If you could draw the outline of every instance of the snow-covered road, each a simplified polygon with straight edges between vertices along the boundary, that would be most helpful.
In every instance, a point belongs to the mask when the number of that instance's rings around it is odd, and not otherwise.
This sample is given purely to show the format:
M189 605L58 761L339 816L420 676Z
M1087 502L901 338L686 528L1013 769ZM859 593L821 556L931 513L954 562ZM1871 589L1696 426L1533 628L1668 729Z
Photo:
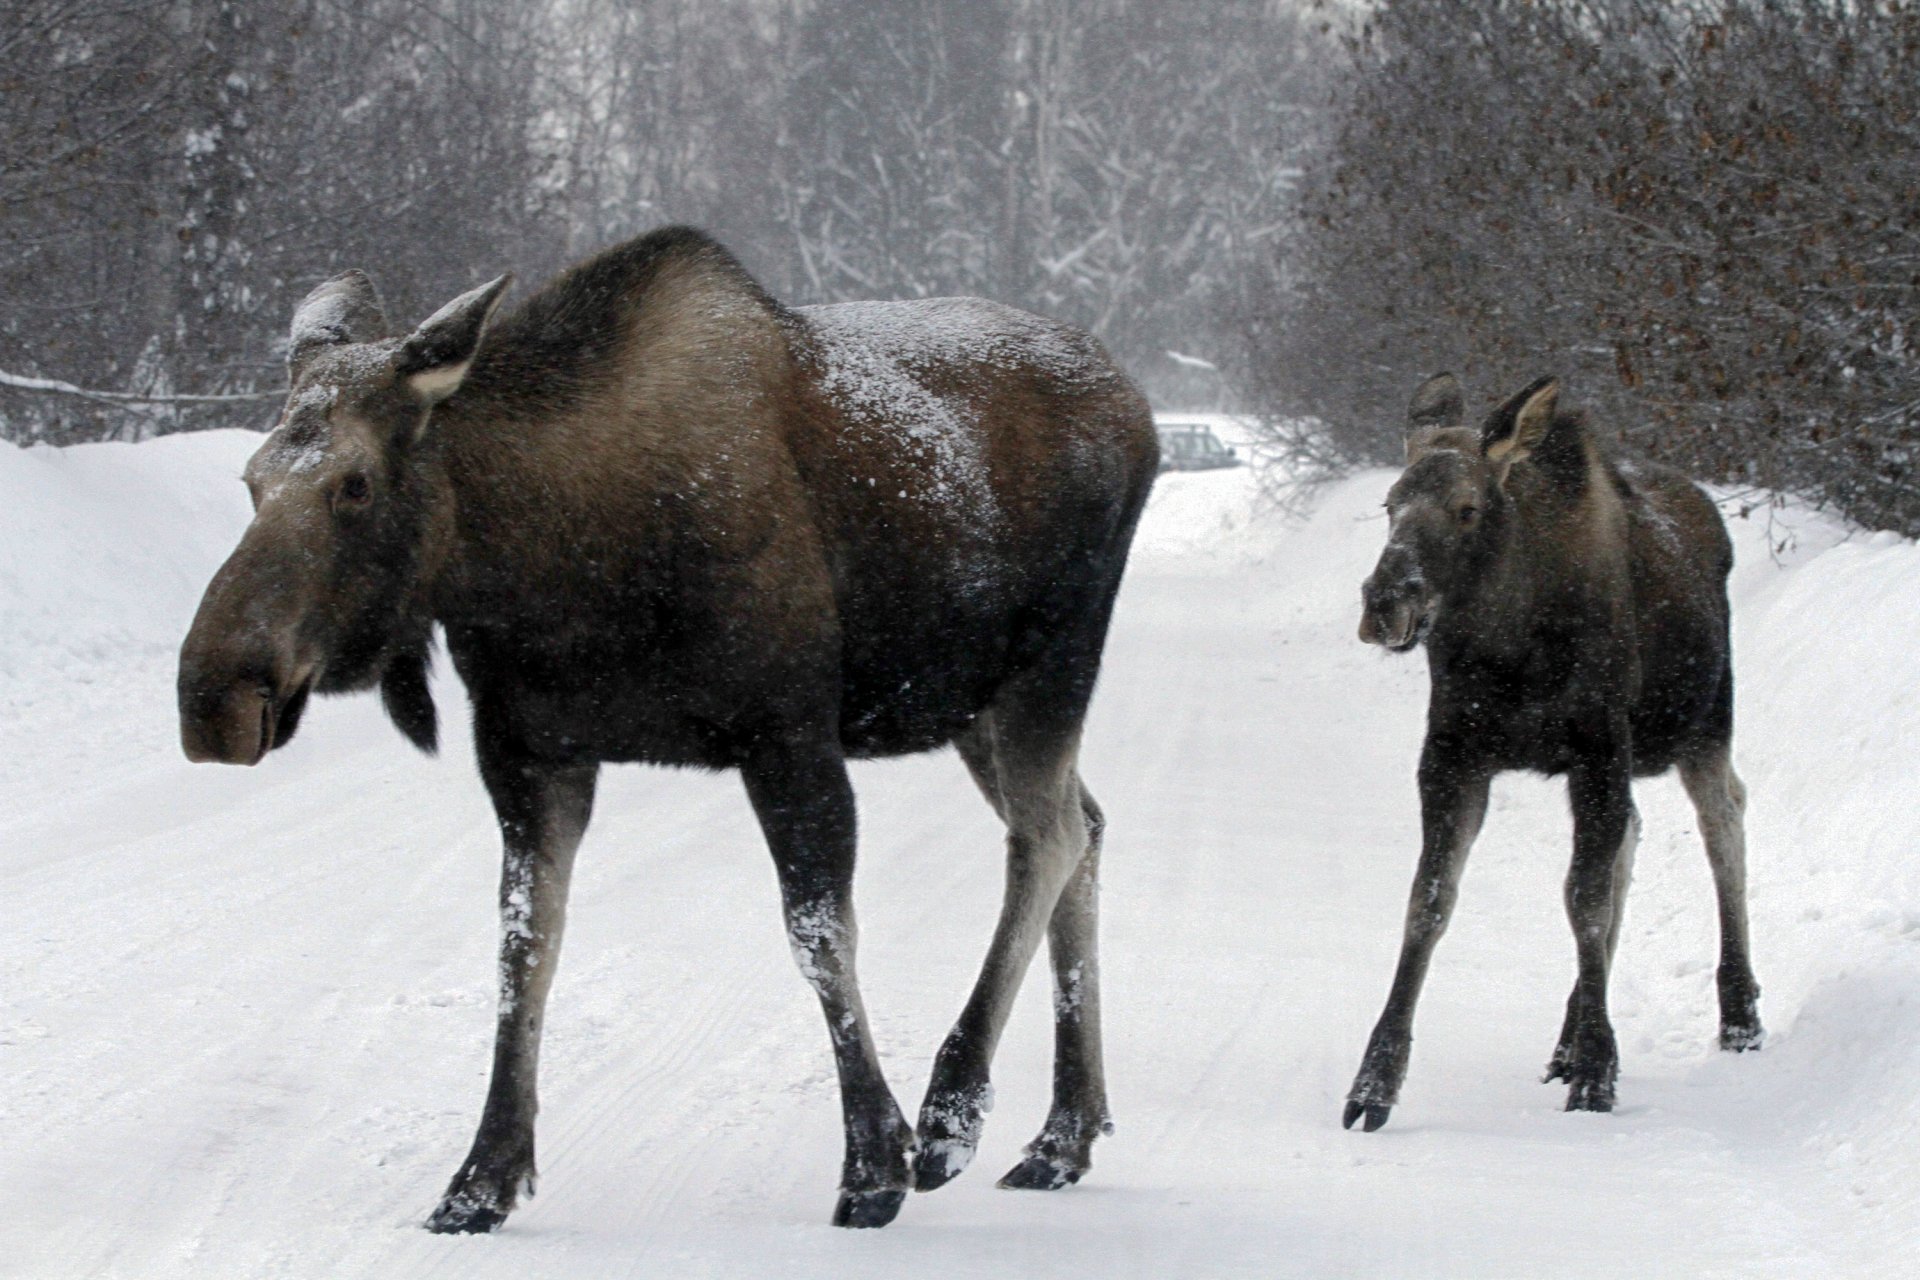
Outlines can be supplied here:
M1920 1234L1920 626L1920 549L1804 516L1736 521L1737 760L1751 787L1752 914L1768 1047L1738 1059L1714 1052L1712 892L1688 805L1671 779L1640 785L1646 831L1613 990L1624 1065L1616 1114L1563 1115L1564 1088L1538 1084L1573 970L1560 898L1569 830L1558 784L1504 778L1423 1002L1410 1081L1388 1128L1370 1136L1340 1129L1340 1105L1391 972L1418 829L1412 779L1425 695L1424 662L1390 659L1354 640L1358 587L1382 536L1377 473L1334 487L1304 524L1254 521L1248 472L1164 476L1141 534L1085 744L1085 775L1110 816L1103 904L1109 1075L1118 1125L1085 1184L1052 1196L994 1189L1045 1113L1050 1045L1044 972L1033 974L994 1069L997 1102L976 1167L878 1233L828 1228L839 1157L837 1094L818 1011L786 951L770 865L734 777L609 770L584 849L542 1067L539 1194L495 1237L441 1239L418 1228L470 1140L490 1057L497 836L460 727L458 684L439 683L448 746L437 761L412 754L368 698L315 706L293 745L252 771L186 765L176 747L171 658L202 586L247 519L238 468L257 437L224 433L138 445L0 452L0 1254L0 1275L167 1277L1772 1276L1905 1275ZM910 1114L983 954L1001 889L998 827L951 754L860 766L862 978L894 1089Z

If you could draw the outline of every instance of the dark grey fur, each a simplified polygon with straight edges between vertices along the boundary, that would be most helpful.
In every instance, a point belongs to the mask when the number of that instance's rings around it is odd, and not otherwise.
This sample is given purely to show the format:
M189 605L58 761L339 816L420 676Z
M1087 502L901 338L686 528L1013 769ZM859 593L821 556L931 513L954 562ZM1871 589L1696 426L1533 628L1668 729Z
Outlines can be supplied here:
M1575 831L1565 899L1575 938L1579 972L1546 1077L1569 1082L1568 1109L1610 1111L1615 1099L1618 1053L1606 1006L1608 970L1618 939L1638 825L1630 779L1677 767L1697 810L1719 897L1721 1046L1734 1051L1757 1047L1762 1037L1749 958L1745 901L1744 790L1730 763L1733 692L1726 585L1732 548L1715 506L1683 476L1662 467L1616 465L1587 432L1582 416L1559 408L1557 381L1542 378L1496 409L1477 432L1460 426L1465 397L1450 374L1422 385L1409 408L1408 467L1389 493L1390 541L1363 587L1362 640L1403 652L1425 643L1432 677L1428 727L1418 771L1423 837L1398 970L1345 1108L1344 1125L1379 1129L1397 1101L1408 1063L1413 1012L1434 946L1448 923L1464 862L1485 814L1491 778L1505 769L1567 775Z

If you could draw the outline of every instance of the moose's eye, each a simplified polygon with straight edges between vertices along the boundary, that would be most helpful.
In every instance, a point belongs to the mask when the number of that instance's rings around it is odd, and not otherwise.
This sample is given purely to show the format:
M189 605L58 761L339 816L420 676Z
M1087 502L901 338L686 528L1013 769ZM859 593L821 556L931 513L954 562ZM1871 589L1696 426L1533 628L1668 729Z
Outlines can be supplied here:
M1479 514L1479 508L1471 503L1460 508L1457 513L1458 520L1463 525L1471 525Z
M340 501L352 505L363 505L371 498L371 490L368 478L363 472L354 472L347 475L341 483L339 490Z

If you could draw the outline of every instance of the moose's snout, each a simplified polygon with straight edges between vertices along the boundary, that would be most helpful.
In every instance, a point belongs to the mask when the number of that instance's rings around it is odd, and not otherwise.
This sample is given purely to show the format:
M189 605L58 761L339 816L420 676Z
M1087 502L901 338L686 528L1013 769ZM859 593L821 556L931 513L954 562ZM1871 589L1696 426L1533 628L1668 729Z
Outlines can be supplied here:
M182 750L193 763L214 762L247 765L259 763L273 744L276 715L275 699L271 687L247 682L233 683L222 679L202 677L183 663L179 684Z
M252 765L291 738L316 675L317 662L300 660L294 639L300 599L284 580L276 583L254 569L243 545L210 585L181 649L177 683L182 748L189 761Z
M278 681L256 664L205 662L183 653L178 685L182 748L189 761L196 763L214 762L247 765L257 764L268 752L286 744L294 734L317 676L311 668L290 681Z
M1425 637L1431 626L1435 603L1418 571L1384 561L1362 585L1362 615L1357 636L1364 643L1381 645L1395 652L1405 652L1417 646Z

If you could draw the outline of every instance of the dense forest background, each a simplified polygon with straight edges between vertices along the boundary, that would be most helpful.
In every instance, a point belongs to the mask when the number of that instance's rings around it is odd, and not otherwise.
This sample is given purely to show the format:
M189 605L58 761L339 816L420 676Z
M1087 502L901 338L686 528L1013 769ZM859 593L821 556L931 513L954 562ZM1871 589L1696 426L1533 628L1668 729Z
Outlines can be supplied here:
M738 0L5 0L0 56L0 436L61 442L270 421L283 377L285 317L310 285L350 265L372 271L396 316L415 318L466 285L511 268L528 284L601 245L667 221L695 222L720 234L775 293L794 302L978 292L1082 323L1100 334L1164 408L1232 408L1259 414L1293 474L1323 474L1396 457L1405 396L1425 374L1451 367L1486 401L1547 370L1631 449L1723 482L1815 496L1868 523L1920 534L1920 9L1886 0Z
M1323 470L1398 457L1405 399L1419 372L1453 368L1487 399L1553 371L1632 452L1672 462L1702 478L1822 498L1868 525L1920 532L1920 5L1862 0L1384 0L1348 42L1351 73L1336 79L1331 126L1302 191L1283 295L1247 331L1265 360L1258 405L1280 405L1310 422L1274 424L1287 449Z
M777 295L794 302L984 293L1092 327L1163 397L1213 405L1229 394L1211 359L1236 290L1278 261L1272 249L1324 91L1325 38L1313 35L1314 14L1277 0L623 0L274 0L4 0L13 11L0 45L0 371L151 399L111 402L0 387L0 417L13 437L69 441L269 418L272 402L183 399L268 392L284 385L282 345L289 309L312 284L352 265L372 272L396 317L417 317L469 284L513 268L527 286L589 251L665 222L693 222L718 234Z

